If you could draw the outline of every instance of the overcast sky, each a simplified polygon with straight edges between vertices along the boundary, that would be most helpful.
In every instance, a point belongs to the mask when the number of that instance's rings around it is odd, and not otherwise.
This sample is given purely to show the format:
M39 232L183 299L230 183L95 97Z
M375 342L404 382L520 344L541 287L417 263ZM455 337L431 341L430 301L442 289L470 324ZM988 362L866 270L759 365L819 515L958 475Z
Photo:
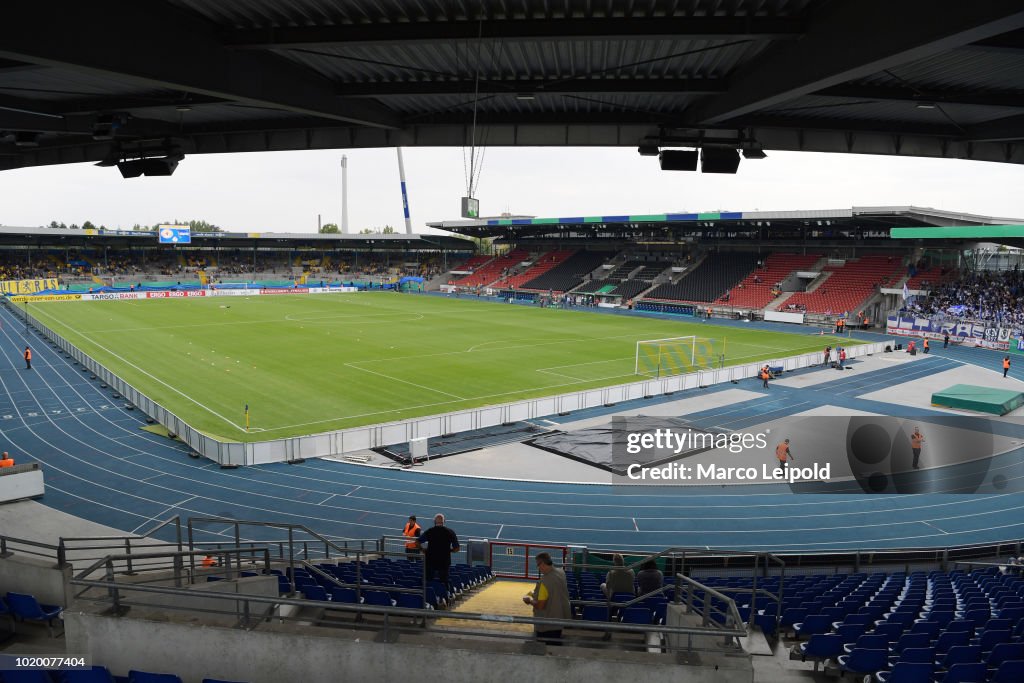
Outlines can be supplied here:
M477 193L483 217L506 212L544 217L728 210L734 211L828 209L886 205L913 205L994 216L1024 218L1024 169L1019 165L964 161L858 155L769 152L766 160L742 160L737 176L660 171L656 157L640 157L634 148L494 148L484 150ZM0 225L37 227L54 221L80 224L85 221L123 228L172 220L205 220L234 232L316 232L319 213L324 223L341 221L341 155L349 156L349 214L351 231L388 225L404 229L395 149L353 150L190 156L180 163L173 177L122 179L117 169L84 164L33 168L0 172ZM466 191L465 151L460 148L405 148L404 155L414 232L422 232L426 222L459 219L459 199Z

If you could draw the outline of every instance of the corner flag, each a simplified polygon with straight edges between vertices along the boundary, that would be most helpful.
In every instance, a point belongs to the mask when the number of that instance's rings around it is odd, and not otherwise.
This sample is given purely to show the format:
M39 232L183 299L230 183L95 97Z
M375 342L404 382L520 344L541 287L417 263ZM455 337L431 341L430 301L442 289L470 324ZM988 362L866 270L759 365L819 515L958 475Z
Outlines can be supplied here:
M249 431L250 424L249 419L249 408L248 404L245 404L244 413L245 411L246 430Z

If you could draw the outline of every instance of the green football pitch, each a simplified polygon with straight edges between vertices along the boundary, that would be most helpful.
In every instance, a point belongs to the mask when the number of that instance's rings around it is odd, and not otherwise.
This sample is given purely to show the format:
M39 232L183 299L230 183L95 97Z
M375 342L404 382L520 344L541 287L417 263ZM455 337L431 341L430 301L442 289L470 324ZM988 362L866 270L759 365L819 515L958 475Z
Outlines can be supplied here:
M725 365L747 363L819 350L822 342L811 335L770 332L671 319L657 319L382 292L372 293L203 298L168 300L36 303L30 313L119 376L199 430L222 440L257 441L322 432L624 383L641 379L634 374L637 341L694 335L724 341ZM246 431L245 405L249 406L251 431Z

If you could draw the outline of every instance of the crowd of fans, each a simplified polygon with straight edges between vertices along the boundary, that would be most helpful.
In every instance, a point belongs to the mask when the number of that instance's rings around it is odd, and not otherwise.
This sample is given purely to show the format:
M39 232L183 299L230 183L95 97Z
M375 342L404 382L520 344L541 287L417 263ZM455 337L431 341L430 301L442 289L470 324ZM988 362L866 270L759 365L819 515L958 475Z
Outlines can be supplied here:
M928 297L916 297L909 300L903 308L905 312L932 319L972 321L983 322L998 326L1017 327L1024 325L1024 280L1018 268L1011 271L983 271L963 274L956 280L937 287Z

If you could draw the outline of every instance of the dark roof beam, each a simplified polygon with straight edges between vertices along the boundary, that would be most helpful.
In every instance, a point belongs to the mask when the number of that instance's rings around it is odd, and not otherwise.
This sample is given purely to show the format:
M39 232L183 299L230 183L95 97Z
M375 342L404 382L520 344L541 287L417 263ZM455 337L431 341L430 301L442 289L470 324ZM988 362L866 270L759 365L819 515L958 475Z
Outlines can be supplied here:
M307 69L273 54L227 50L214 35L214 27L191 14L165 3L125 3L107 0L71 4L41 0L29 3L14 3L5 8L4 21L0 23L0 58L9 59L121 79L153 89L169 89L379 128L398 128L402 124L398 115L376 104L336 98L332 83ZM24 30L26 26L46 26L46 40L40 40L36 32ZM82 48L82 27L88 27L89 49Z
M964 49L973 52L1007 53L1008 52L1019 54L1024 50L1024 30L1015 30L989 38L964 46Z
M797 39L803 35L804 27L802 20L773 17L671 17L667 18L628 18L485 20L482 26L482 37L489 40L612 39L729 40L740 38L763 40ZM476 40L481 32L479 21L457 21L289 27L284 26L228 31L221 34L224 44L235 48L256 49L302 47L329 47L348 45Z
M814 93L814 95L862 100L903 101L910 103L933 104L953 104L1007 107L1024 107L1024 91L987 92L983 91L931 91L925 87L919 90L901 87L854 85L845 84L824 89Z
M577 80L562 80L550 85L541 80L514 80L480 81L479 90L473 80L455 81L431 81L341 84L337 85L337 95L347 97L369 97L435 95L456 94L460 95L487 94L540 94L585 93L674 94L699 95L723 93L728 85L723 79L691 78L671 79L597 79L581 78Z
M796 98L1020 28L1024 25L1024 7L1019 0L995 0L967 3L956 0L904 0L894 3L883 0L838 0L824 5L821 16L813 18L803 39L774 46L755 62L753 67L734 78L729 92L699 105L688 116L694 123L713 124L738 119L757 111L779 106ZM878 27L899 27L899 30L885 30Z
M968 127L962 136L962 140L972 142L996 142L1024 140L1024 114L1002 118Z

